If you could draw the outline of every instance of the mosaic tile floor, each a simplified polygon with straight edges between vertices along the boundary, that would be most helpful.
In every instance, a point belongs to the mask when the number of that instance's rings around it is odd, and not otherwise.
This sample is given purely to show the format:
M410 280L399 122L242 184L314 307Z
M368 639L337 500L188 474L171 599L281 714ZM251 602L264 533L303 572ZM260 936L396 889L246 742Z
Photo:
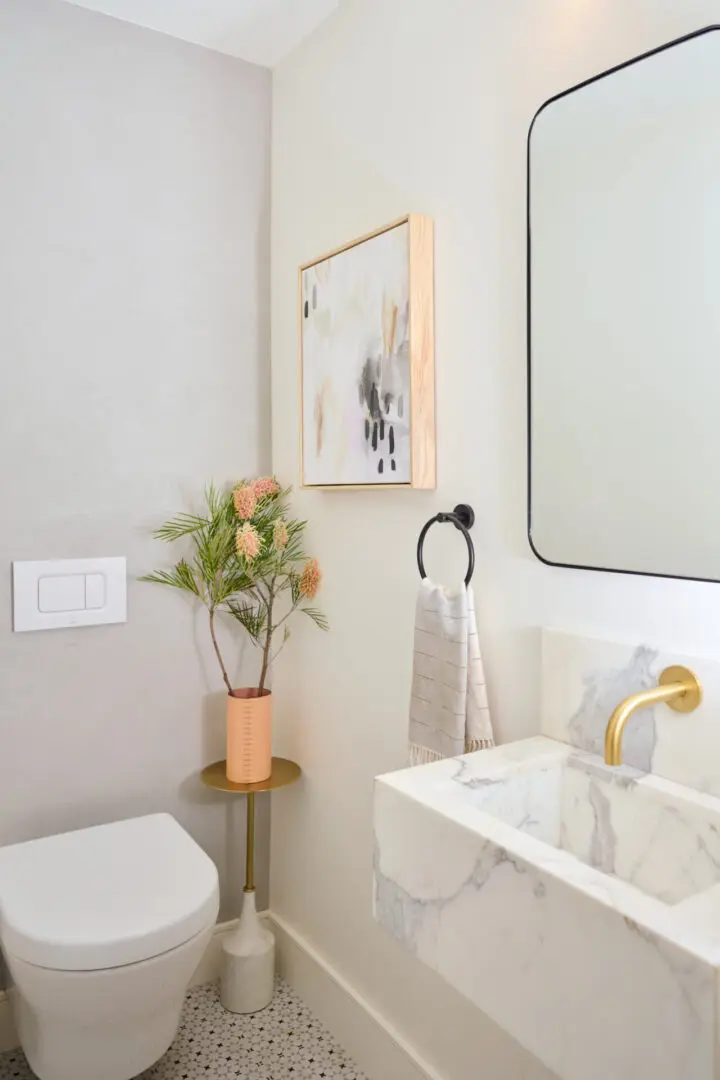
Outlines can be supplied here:
M188 994L178 1035L164 1058L144 1074L142 1080L285 1080L364 1080L363 1076L303 1003L286 984L279 981L273 1003L260 1013L244 1016L229 1013L222 1008L215 985L193 988ZM0 1080L33 1080L33 1075L21 1051L15 1050L0 1056Z

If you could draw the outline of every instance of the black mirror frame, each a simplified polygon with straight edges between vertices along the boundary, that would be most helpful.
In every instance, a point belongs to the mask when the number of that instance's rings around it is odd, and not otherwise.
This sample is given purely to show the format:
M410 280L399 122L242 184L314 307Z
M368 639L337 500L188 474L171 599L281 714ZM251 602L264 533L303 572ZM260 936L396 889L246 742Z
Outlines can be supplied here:
M713 583L720 583L720 579L694 577L687 575L674 574L557 562L544 557L537 548L532 535L532 332L531 309L532 285L531 258L532 249L531 232L530 182L531 174L531 138L536 121L542 112L553 103L585 87L633 65L704 35L720 31L720 24L711 24L646 52L587 79L549 98L539 107L530 124L527 137L526 166L526 303L527 381L527 536L530 548L538 560L546 565L578 570Z

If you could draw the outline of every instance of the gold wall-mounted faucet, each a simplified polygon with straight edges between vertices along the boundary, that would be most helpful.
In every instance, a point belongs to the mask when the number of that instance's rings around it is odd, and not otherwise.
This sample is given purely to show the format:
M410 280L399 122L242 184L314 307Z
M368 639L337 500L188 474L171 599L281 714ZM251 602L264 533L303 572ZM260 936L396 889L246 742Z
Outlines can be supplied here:
M605 738L605 763L614 766L622 764L622 738L625 726L633 713L639 709L658 703L664 702L675 711L686 713L693 711L702 702L702 687L695 675L688 669L682 666L670 666L661 673L658 686L635 694L624 700L614 711L607 726Z

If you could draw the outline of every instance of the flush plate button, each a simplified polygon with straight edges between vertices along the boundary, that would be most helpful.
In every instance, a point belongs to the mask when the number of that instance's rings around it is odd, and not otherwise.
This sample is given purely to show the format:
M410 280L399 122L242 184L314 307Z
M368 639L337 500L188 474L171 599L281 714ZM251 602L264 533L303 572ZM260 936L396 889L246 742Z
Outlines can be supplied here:
M126 622L126 560L122 557L114 558L13 562L13 628L15 632Z
M85 608L89 610L104 608L106 601L106 579L104 574L94 573L85 575Z
M74 575L61 575L43 576L38 578L38 612L43 613L61 612L83 610L86 605L86 580L84 575L72 574Z

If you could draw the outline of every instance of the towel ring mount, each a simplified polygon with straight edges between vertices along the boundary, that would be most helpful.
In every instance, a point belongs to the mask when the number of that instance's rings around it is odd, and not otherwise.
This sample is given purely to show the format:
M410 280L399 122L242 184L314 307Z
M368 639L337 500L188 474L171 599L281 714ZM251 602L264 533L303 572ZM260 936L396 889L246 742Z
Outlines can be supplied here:
M425 579L427 577L424 566L423 557L423 546L426 535L432 525L437 522L441 523L450 522L463 534L466 542L468 554L468 569L464 580L467 587L473 575L475 562L474 545L469 533L475 521L475 515L471 506L467 504L457 504L451 512L441 512L437 514L426 523L420 533L417 546L417 563L421 578Z

